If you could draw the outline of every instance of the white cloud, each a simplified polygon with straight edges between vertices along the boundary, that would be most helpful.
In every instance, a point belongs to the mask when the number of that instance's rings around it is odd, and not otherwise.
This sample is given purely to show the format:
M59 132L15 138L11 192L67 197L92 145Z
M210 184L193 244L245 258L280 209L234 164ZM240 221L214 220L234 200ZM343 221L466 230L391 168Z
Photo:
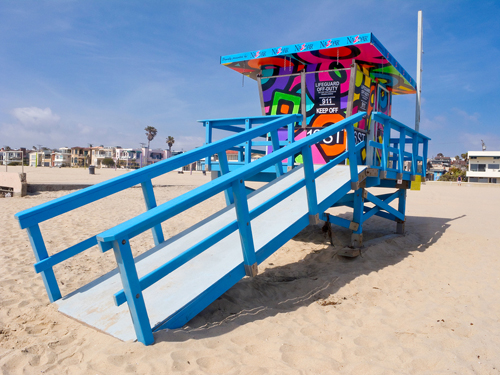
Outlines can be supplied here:
M475 123L477 123L479 119L480 115L480 114L476 112L472 114L470 114L465 111L458 108L452 108L453 111L457 114L464 120L469 121Z
M464 132L460 134L460 139L467 148L468 151L482 151L482 146L481 139L486 144L487 150L496 151L500 150L500 138L498 135L489 133L472 133Z
M59 122L60 118L57 114L53 113L51 109L47 107L48 108L43 109L36 107L25 107L23 108L14 108L11 112L12 116L14 116L22 124L28 127L34 126L47 125L54 125Z
M430 119L426 117L421 118L420 127L423 130L437 129L444 128L448 125L448 121L445 115L437 115Z
M206 140L202 137L190 136L177 136L179 137L175 137L175 143L173 147L174 150L182 150L187 151L193 149L193 148L202 146Z

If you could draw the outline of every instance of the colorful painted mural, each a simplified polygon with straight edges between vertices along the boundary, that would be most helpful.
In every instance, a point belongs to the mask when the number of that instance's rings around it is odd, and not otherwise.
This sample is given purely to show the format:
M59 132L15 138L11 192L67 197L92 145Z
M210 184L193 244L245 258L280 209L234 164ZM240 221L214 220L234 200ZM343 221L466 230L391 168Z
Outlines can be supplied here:
M260 73L263 77L282 75L286 69L287 74L299 72L307 66L306 70L309 72L318 67L322 70L326 70L326 65L331 67L336 63L338 68L348 68L353 60L368 71L369 75L372 80L382 84L393 94L410 94L415 93L416 82L408 73L377 39L372 33L339 38L327 39L319 41L285 46L221 57L222 64L255 80ZM311 63L315 68L309 67Z
M370 128L369 117L374 108L390 116L392 94L415 93L415 82L409 75L371 33L360 35L281 47L222 57L220 62L228 67L260 82L264 113L268 115L302 113L304 98L306 126L295 126L295 140L299 140L327 126L337 123L346 117L348 109L351 66L355 61L357 67L352 96L352 115L364 110L369 115L355 126L362 131L355 131L357 142L363 141ZM343 131L313 146L313 160L315 164L325 164L346 150L346 136ZM383 127L376 123L375 135L377 139L382 139ZM287 131L278 131L280 140L287 139ZM362 159L367 158L365 149L362 153ZM300 162L302 156L298 155L295 161Z

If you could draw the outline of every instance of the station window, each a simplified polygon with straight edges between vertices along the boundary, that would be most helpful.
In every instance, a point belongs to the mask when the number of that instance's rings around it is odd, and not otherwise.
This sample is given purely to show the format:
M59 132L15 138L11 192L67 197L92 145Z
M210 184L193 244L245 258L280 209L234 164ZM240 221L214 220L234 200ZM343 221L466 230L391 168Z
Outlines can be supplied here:
M488 169L500 169L500 164L488 164Z
M477 157L475 156L471 156L470 159L472 160L473 159L477 159Z
M494 156L493 159L496 160L500 159L500 156Z

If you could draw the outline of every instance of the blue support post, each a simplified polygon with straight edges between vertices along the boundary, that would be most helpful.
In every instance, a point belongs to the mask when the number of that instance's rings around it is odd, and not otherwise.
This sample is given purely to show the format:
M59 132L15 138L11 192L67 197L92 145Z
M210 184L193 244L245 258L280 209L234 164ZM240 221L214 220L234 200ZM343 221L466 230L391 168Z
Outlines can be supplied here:
M277 151L280 149L279 142L278 134L277 130L275 130L271 132L271 139L273 150L273 152ZM275 165L277 177L282 176L283 174L283 170L282 161L280 160L279 159Z
M229 168L228 164L227 155L225 151L222 151L217 154L219 159L220 173L222 175L229 173ZM232 189L230 186L229 188L224 191L226 203L227 207L228 206L234 203L234 199Z
M247 276L256 276L258 272L258 268L251 226L247 197L244 182L243 180L237 180L232 183L237 219L241 243L243 253L245 272Z
M245 160L245 164L249 164L251 161L251 155L252 143L252 139L248 139L246 142L245 147L245 156L244 154ZM245 122L245 130L250 130L251 128L251 121L250 119L246 119Z
M311 146L311 144L302 148L303 162L306 189L308 206L309 212L309 218L310 224L318 224L319 222L317 194L316 188L314 168Z
M39 262L49 257L44 242L39 226L36 224L26 228L31 245L37 262ZM50 302L53 302L61 298L61 293L56 280L52 267L41 272L42 277Z
M141 183L142 190L144 197L147 211L148 210L152 209L158 206L157 205L154 193L153 185L151 179ZM164 237L161 225L160 223L152 228L152 232L154 240L156 246L164 242Z
M206 140L205 145L212 143L212 128L210 122L211 121L206 121L205 124ZM208 155L206 156L205 165L205 171L211 171L211 156L213 155Z
M402 214L403 216L403 220L397 219L397 231L396 229L397 234L404 234L405 230L405 222L406 200L406 189L399 189L398 192L398 212Z
M146 345L154 344L154 339L141 288L128 238L118 241L113 241L113 248L120 275L123 287L126 297L134 327L138 341Z
M363 243L363 236L362 231L363 217L364 199L363 195L365 190L361 188L354 191L353 204L353 221L351 224L350 228L353 232L351 236L351 246L357 248L361 247Z

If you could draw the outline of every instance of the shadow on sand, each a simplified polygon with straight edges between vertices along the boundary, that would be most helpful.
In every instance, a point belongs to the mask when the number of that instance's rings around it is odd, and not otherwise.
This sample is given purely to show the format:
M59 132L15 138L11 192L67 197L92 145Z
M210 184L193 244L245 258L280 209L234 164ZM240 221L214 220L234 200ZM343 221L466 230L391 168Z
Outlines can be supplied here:
M361 258L345 258L337 256L337 252L349 243L351 231L335 226L335 246L331 246L321 233L321 226L308 226L291 241L304 242L304 247L310 246L311 242L316 244L315 249L310 251L301 261L278 266L270 263L268 268L260 270L259 275L253 278L244 278L181 329L159 331L155 333L155 341L179 342L189 339L219 336L247 323L264 319L282 313L291 312L320 300L326 300L341 288L360 276L375 272L402 261L414 252L424 252L430 246L438 241L453 221L462 218L436 218L407 216L406 227L406 234L398 237L388 236L395 233L395 223L376 217L364 224L364 236L367 246L363 249ZM340 216L349 218L348 214ZM379 241L371 241L380 237Z

